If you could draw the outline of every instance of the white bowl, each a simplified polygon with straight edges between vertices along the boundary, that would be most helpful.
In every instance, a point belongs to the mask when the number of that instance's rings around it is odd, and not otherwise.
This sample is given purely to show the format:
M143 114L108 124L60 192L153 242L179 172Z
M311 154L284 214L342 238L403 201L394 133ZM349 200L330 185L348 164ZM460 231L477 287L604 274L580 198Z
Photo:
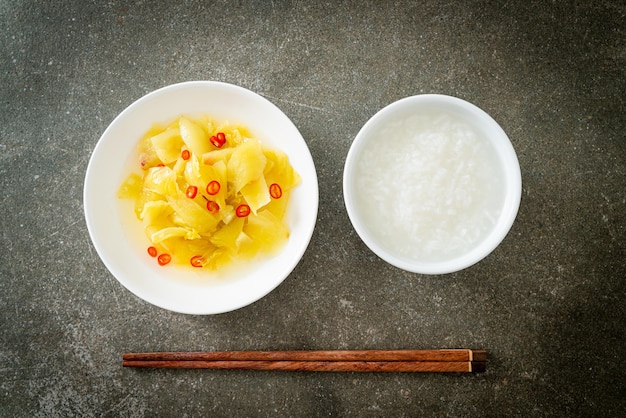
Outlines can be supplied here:
M318 185L316 171L309 149L298 130L285 114L265 98L244 88L220 82L204 81L193 81L168 86L155 91L139 99L123 111L107 128L97 144L89 162L84 185L84 207L87 225L93 244L106 267L120 283L135 295L154 305L176 312L191 314L215 314L231 311L253 303L273 290L292 272L307 248L316 222L318 203ZM140 137L155 122L167 123L182 115L210 115L216 120L224 120L245 125L262 142L285 152L295 170L300 174L302 181L293 191L286 219L291 233L288 242L278 255L215 273L206 270L171 266L160 267L146 253L148 243L139 221L133 216L132 201L118 199L116 195L118 188L137 163L136 147Z
M373 252L390 264L411 272L425 274L443 274L458 271L479 262L498 246L510 230L518 211L521 195L521 175L517 156L505 132L489 115L474 105L460 99L442 95L428 94L404 98L387 106L374 115L361 129L354 140L346 159L343 181L344 199L349 217L358 235Z

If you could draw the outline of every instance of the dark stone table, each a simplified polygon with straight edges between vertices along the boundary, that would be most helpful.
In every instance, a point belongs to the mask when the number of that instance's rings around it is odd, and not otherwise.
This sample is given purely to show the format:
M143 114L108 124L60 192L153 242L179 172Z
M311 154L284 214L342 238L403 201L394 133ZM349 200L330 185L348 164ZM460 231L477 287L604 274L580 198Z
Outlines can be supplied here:
M76 0L62 2L0 1L0 323L0 416L179 416L583 416L624 416L626 412L625 312L626 240L626 6L621 1L311 2L178 2L105 2ZM310 246L294 272L268 296L238 311L212 316L188 316L153 307L124 289L106 269L91 244L83 216L82 188L87 164L100 135L120 111L144 94L166 85L187 80L218 80L243 86L271 100L293 120L309 146L318 171L320 199L318 220ZM502 244L481 263L452 275L432 276L407 273L382 262L359 240L346 214L342 193L343 164L352 140L369 117L394 100L421 93L440 93L459 97L482 107L506 130L518 154L523 180L522 202L516 222ZM450 348L484 348L490 355L485 374L384 374L122 369L121 354L128 351L185 350Z

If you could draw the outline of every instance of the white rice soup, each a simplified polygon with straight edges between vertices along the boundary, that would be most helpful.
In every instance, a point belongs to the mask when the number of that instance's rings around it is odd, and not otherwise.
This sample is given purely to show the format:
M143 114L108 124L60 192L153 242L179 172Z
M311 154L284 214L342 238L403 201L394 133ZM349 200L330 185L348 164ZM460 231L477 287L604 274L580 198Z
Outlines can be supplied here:
M504 171L493 146L482 134L460 116L441 110L432 110L419 113L405 114L380 125L363 149L356 167L355 194L358 210L372 237L389 251L416 261L437 262L451 260L465 254L480 244L495 227L503 207L505 196Z

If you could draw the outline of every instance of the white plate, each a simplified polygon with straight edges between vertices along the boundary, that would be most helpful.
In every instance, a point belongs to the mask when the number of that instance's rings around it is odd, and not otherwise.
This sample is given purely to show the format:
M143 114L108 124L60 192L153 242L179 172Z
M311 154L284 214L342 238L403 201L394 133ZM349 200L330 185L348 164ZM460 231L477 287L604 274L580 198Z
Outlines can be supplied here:
M176 312L191 314L215 314L231 311L253 303L275 289L295 268L309 244L316 223L318 204L318 185L316 171L309 149L297 128L281 110L261 96L241 87L214 81L191 81L161 88L139 99L123 111L106 129L96 146L88 165L84 186L84 207L87 225L93 244L106 267L120 283L135 295L154 305ZM145 251L149 244L138 220L133 215L132 202L118 199L115 195L121 184L137 164L136 146L140 137L154 122L167 123L184 114L193 115L207 114L218 120L226 120L247 126L254 135L265 144L281 150L287 154L293 167L302 176L302 181L293 191L287 216L290 233L289 241L279 254L216 273L207 270L172 266L159 267Z

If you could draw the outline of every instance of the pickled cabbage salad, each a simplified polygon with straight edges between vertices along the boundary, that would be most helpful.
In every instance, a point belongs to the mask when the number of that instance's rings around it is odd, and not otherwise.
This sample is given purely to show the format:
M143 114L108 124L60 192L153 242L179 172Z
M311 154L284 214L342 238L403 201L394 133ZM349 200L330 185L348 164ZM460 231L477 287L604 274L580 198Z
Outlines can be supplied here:
M289 229L285 217L291 190L300 183L301 178L291 165L286 154L263 144L243 125L215 121L209 116L194 117L180 116L174 122L165 125L155 124L143 135L138 144L138 170L127 177L118 190L118 198L134 200L134 214L142 225L147 237L147 255L161 265L175 264L214 270L238 260L248 260L262 254L273 255L282 248L289 238Z

